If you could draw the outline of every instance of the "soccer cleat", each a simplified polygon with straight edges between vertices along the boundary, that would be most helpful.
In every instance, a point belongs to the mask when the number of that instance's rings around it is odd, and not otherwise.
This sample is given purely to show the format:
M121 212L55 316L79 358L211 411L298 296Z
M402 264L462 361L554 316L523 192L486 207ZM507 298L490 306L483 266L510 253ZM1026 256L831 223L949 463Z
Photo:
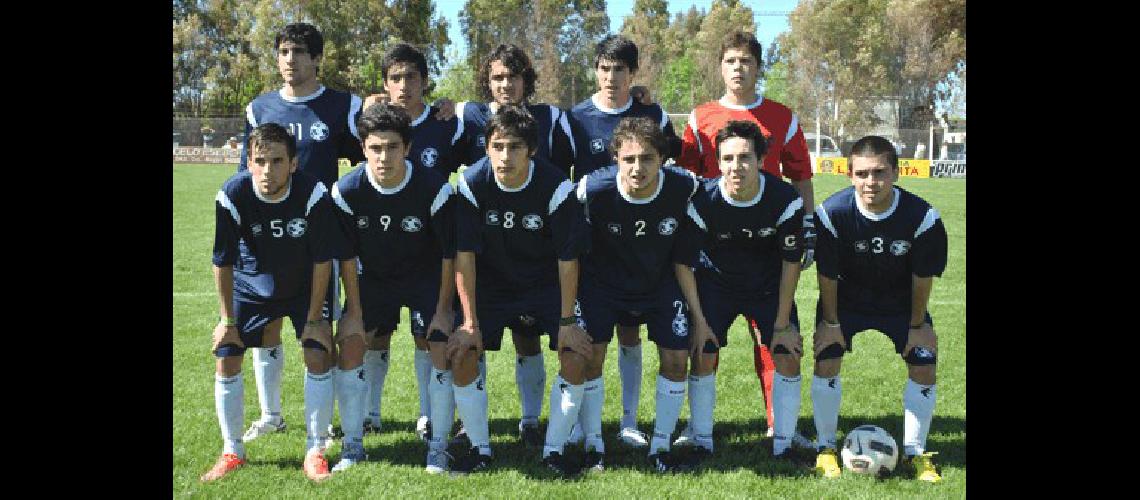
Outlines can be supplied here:
M371 419L365 419L363 423L363 431L365 434L372 433L381 433L381 425L378 420L375 425Z
M814 443L808 439L798 432L797 432L792 435L791 443L792 447L796 447L806 449L814 449Z
M242 466L245 462L235 454L231 453L224 453L219 458L212 468L200 477L201 482L209 482L217 480L221 478L230 472Z
M570 463L565 456L558 452L553 452L541 460L541 464L557 476L564 479L576 476L581 471Z
M441 474L447 472L449 469L449 461L453 457L444 450L429 450L427 455L425 471L430 474Z
M927 452L913 457L908 457L908 460L914 468L917 480L924 481L932 483L936 483L940 482L942 478L936 469L932 459L936 452Z
M344 471L361 462L365 461L367 458L362 445L355 445L348 443L344 443L341 458L338 462L332 469L333 473Z
M332 475L329 471L327 459L324 457L324 448L313 448L306 454L303 464L303 470L305 474L309 479L318 482L323 481Z
M713 457L713 451L703 446L695 445L688 460L694 468L704 463Z
M682 431L678 437L673 443L673 446L678 447L685 447L694 446L697 444L690 422Z
M649 445L648 436L636 428L628 427L623 429L618 433L618 438L627 445L637 448L643 448Z
M600 453L593 449L592 449L586 453L583 460L583 472L605 472L604 459L604 454Z
M450 447L458 447L465 449L472 447L472 445L466 431L465 426L461 425L455 436L449 440L448 445Z
M659 450L658 453L652 454L648 456L651 466L655 472L662 473L675 473L688 471L692 469L692 465L675 454L667 450Z
M544 445L545 435L541 432L537 423L529 423L519 422L519 432L520 440L528 447L538 447Z
M583 445L585 440L585 436L581 429L581 427L579 424L575 423L572 429L566 444L569 445Z
M489 469L493 458L489 455L480 454L478 448L472 447L468 454L457 460L451 471L453 475L464 475Z
M431 433L431 423L429 417L425 416L420 416L417 421L416 426L416 434L419 439L426 442L430 439Z
M270 421L260 420L254 421L242 437L242 441L247 443L263 436L273 433L286 431L286 424L282 418L277 424Z
M835 450L831 448L826 448L818 452L816 460L815 470L821 473L826 478L836 478L840 476L841 470L838 464Z

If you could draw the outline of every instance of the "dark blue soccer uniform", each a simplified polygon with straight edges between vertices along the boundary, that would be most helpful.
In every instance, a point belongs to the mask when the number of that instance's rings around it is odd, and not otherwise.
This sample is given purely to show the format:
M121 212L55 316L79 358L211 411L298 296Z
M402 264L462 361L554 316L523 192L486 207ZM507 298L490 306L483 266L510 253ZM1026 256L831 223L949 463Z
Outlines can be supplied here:
M558 324L561 313L561 294L557 260L572 261L590 247L580 205L574 195L574 186L559 169L540 158L532 159L527 180L518 189L508 189L499 184L486 157L461 173L458 184L457 224L458 230L457 251L473 252L476 256L476 310L485 350L500 350L503 328L508 327L519 333L538 336L543 329L550 335L549 349L556 349Z
M313 264L335 259L345 259L353 256L334 213L329 196L323 184L300 172L293 173L286 197L274 202L264 200L255 190L249 171L237 173L227 180L216 196L216 223L213 256L213 264L220 267L232 266L234 273L233 301L241 339L246 347L261 347L264 327L274 319L289 316L299 339L302 334L309 308ZM240 355L245 349L229 350L226 355Z
M779 298L779 290L783 261L798 263L804 252L798 238L802 227L803 203L797 191L788 183L766 172L760 171L758 194L750 201L738 202L730 197L721 183L722 177L702 181L701 189L694 195L689 215L702 231L704 244L696 274L701 304L709 326L715 332L722 347L728 344L728 330L737 316L742 314L757 321L764 345L770 344ZM793 300L790 317L792 324L799 325L797 311Z
M560 108L546 104L527 104L526 108L536 121L538 135L535 156L548 160L552 164L558 167L569 177L573 156L570 140L570 127L565 114ZM464 124L464 132L470 137L468 150L464 163L470 166L486 155L486 127L493 116L489 104L477 102L460 102L457 106L457 116L461 117Z
M614 130L621 119L628 117L645 117L660 125L670 142L670 153L666 157L675 158L680 152L681 143L665 111L658 104L644 105L631 98L626 105L618 109L608 109L600 106L590 97L575 105L568 113L571 136L572 151L575 156L573 175L575 182L591 172L614 163L614 152L610 150L610 144Z
M463 162L468 150L463 121L456 117L446 120L439 120L436 115L439 110L434 106L426 106L422 114L414 118L411 124L413 129L411 147L407 158L417 166L431 168L443 174L445 178L456 171Z
M815 210L820 227L816 250L819 274L837 281L837 305L840 325L850 351L854 334L862 330L875 329L887 334L895 344L896 352L901 354L908 338L912 291L912 275L923 277L940 276L947 263L947 236L938 211L922 199L896 186L892 206L882 214L869 213L857 205L854 188L850 187L833 194ZM925 321L933 323L928 313ZM817 319L821 317L817 303Z
M407 174L400 184L390 189L382 188L369 174L366 163L362 163L334 184L332 198L357 256L361 301L365 331L377 330L383 336L394 331L399 321L400 306L408 306L410 313L412 335L424 336L427 325L431 323L439 299L442 259L455 257L455 238L453 189L441 172L405 161Z
M268 92L257 97L246 108L246 138L242 151L238 171L247 170L248 138L254 127L266 123L277 123L287 128L297 141L298 170L306 173L324 183L327 188L331 188L338 178L338 158L345 157L354 163L364 159L356 126L356 121L361 110L362 100L357 96L321 86L313 95L302 97L286 97L279 91Z
M674 273L674 263L695 267L698 261L699 235L687 212L691 198L699 186L699 181L691 172L672 166L662 166L657 191L650 198L635 200L621 192L618 186L618 166L610 166L593 172L578 182L577 197L582 202L591 234L592 250L582 258L582 281L579 294L582 316L594 343L607 343L612 339L614 326L623 315L640 317L647 323L649 338L662 347L672 349L688 349L689 312Z

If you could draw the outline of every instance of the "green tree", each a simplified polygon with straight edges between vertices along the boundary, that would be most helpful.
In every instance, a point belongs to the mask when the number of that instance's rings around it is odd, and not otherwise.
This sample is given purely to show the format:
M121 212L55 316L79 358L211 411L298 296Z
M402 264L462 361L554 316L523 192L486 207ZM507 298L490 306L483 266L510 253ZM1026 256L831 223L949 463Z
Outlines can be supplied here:
M661 106L667 111L676 112L682 112L692 109L696 103L694 99L693 88L693 83L696 78L696 67L690 55L686 54L680 58L674 59L667 65L661 77L657 92Z
M635 42L639 50L639 69L635 78L635 84L645 85L652 90L659 85L659 77L669 60L662 42L668 31L669 21L668 4L666 0L636 0L632 12L624 18L620 33Z
M476 71L468 64L466 60L459 57L456 49L449 49L448 60L452 61L451 65L445 69L435 89L435 95L449 98L457 102L464 101L483 101L476 87Z

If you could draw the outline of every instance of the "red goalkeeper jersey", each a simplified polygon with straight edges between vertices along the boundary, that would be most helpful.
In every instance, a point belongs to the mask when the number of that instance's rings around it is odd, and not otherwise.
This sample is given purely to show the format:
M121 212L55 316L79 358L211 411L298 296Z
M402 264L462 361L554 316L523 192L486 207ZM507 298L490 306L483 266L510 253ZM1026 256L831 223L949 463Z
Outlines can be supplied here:
M797 118L789 108L777 102L760 97L755 103L743 106L725 104L723 100L706 102L694 109L684 130L681 153L677 163L703 177L712 178L719 176L720 172L714 149L716 133L730 120L744 120L756 122L769 142L769 148L763 162L762 169L776 176L782 176L792 180L803 180L813 177L809 154L805 139Z

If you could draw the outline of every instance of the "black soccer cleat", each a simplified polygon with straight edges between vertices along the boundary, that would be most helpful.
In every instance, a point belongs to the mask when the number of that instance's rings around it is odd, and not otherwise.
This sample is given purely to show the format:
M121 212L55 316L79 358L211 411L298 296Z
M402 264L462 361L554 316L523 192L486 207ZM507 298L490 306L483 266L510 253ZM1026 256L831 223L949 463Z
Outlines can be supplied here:
M567 457L558 452L553 452L541 460L541 464L556 476L563 479L568 479L576 476L582 471L577 467L570 463Z
M472 444L470 440L465 427L461 426L454 437L449 440L448 445L450 447L459 447L462 449L466 449L472 447Z
M604 454L600 453L593 449L590 449L590 451L586 452L583 461L583 472L605 472L604 459Z
M667 450L662 450L657 453L650 455L649 458L650 463L655 472L662 473L670 473L687 472L692 470L692 465L675 454Z
M531 448L544 446L545 436L541 431L537 423L530 424L524 423L519 423L519 436L524 445Z
M452 475L463 475L488 470L492 461L492 456L480 454L478 448L472 447L468 454L458 459L451 468Z

